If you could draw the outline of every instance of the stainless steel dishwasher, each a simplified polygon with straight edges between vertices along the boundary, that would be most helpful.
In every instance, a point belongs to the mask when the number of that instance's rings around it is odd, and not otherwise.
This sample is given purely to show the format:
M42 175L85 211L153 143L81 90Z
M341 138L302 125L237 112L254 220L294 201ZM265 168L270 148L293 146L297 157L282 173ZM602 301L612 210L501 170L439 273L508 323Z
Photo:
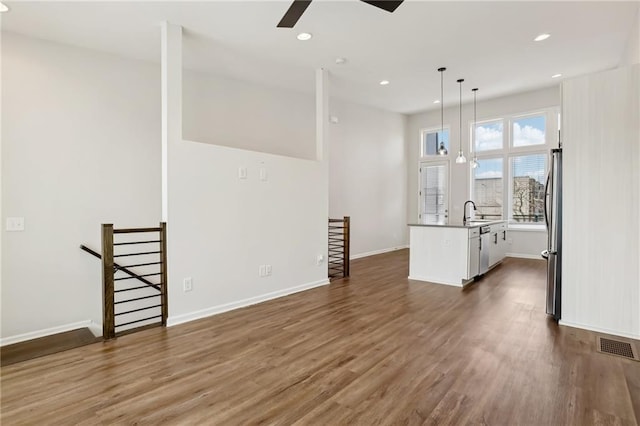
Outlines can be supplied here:
M480 227L480 253L479 270L479 274L481 275L488 271L489 267L490 234L491 228L488 224L484 226Z

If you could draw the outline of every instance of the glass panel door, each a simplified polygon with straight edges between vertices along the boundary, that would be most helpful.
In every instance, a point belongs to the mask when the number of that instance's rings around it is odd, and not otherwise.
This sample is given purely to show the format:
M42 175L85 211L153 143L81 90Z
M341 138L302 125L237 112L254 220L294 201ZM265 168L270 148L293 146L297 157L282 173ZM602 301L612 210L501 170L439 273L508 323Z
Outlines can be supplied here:
M431 162L420 164L420 209L419 216L422 223L446 224L448 216L448 183L449 175L447 162L440 162L436 163Z

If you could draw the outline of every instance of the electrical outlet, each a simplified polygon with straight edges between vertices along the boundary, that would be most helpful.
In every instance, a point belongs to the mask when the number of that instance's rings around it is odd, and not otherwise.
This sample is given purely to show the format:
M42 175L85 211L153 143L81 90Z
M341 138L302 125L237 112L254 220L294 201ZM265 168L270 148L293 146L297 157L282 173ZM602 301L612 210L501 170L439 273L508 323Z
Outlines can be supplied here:
M271 276L272 274L272 265L268 264L266 265L265 266L265 275L267 276Z
M183 291L185 292L189 292L193 290L193 284L191 276L183 279Z
M14 232L19 231L23 231L25 230L24 221L24 217L10 217L6 218L6 230L9 231Z
M259 268L259 276L262 277L266 276L266 265L260 265Z
M324 260L324 256L321 254L319 255L317 255L316 262L317 265L320 266L323 264Z
M259 169L259 176L261 181L266 181L268 180L268 176L267 169L263 167Z

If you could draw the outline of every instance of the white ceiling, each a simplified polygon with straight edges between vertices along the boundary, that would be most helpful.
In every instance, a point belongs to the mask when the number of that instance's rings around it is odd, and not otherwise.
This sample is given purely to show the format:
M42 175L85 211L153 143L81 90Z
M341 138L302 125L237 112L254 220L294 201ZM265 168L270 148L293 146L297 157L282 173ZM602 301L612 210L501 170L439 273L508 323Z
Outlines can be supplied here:
M464 101L471 99L471 87L479 87L479 100L558 84L549 76L561 72L564 78L611 68L617 66L639 10L639 1L613 2L521 2L460 2L406 1L392 14L356 0L314 0L294 29L275 28L289 5L288 1L130 2L30 2L4 1L12 10L2 15L2 30L147 60L160 61L160 21L167 20L185 28L184 67L306 92L313 92L314 68L328 68L332 76L332 95L348 100L402 113L432 109L440 93L438 67L445 66L445 106L458 102L457 78L464 78ZM314 34L312 41L300 42L294 37L302 30ZM542 32L551 33L551 39L534 43L533 38ZM335 65L336 57L346 57L347 64ZM384 78L392 83L383 87L377 83Z

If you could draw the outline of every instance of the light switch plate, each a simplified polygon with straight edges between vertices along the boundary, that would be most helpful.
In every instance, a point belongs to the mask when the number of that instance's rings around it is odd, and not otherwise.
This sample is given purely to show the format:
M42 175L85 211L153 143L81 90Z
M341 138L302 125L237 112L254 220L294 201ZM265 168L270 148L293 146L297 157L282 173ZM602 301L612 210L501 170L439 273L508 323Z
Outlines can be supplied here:
M238 175L239 179L247 179L247 168L243 166L242 166L238 168Z
M25 230L24 217L7 217L6 220L6 230L12 232L16 232L23 231Z
M261 181L266 181L268 180L268 176L266 168L260 168L259 172L259 176Z

